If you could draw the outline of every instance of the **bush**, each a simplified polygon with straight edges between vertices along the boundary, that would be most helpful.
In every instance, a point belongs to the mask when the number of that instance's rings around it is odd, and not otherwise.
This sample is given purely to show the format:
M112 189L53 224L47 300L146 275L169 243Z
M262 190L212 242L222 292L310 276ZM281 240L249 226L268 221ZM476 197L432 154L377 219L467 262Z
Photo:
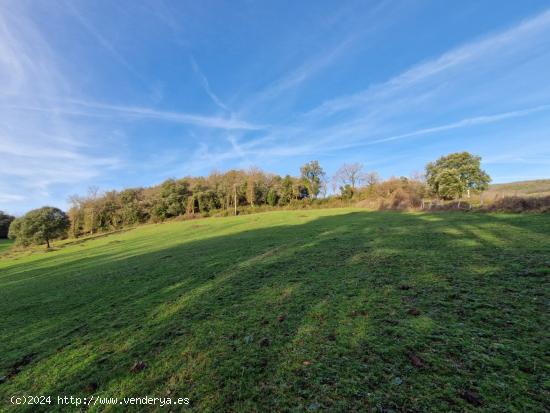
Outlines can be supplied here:
M505 212L523 212L527 211L550 212L550 196L538 197L527 197L511 196L509 197L504 197L495 201L491 204L484 207L483 210Z

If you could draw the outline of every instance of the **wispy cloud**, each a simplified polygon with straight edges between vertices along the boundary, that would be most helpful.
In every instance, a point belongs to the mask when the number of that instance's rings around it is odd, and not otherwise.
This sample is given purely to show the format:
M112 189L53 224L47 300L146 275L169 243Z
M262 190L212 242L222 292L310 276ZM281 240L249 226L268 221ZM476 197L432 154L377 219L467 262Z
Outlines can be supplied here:
M249 142L248 148L253 154L258 151L273 154L300 153L300 149L313 156L329 151L356 148L409 138L432 135L440 132L498 122L540 113L549 110L548 95L540 93L540 84L524 76L534 70L542 74L540 57L550 53L550 48L547 40L550 36L550 11L546 11L506 30L455 48L437 57L416 65L385 82L374 84L362 91L332 99L303 114L299 115L289 124L271 128L267 133ZM434 116L443 117L449 121L441 125L417 127L428 111ZM522 89L516 99L515 82L528 82L529 89ZM471 116L456 119L453 109L462 116L470 111ZM533 49L540 50L538 54L531 53ZM488 101L483 107L478 103ZM523 107L518 108L518 103L524 103ZM491 94L491 102L485 98ZM299 140L300 144L297 149L295 143Z
M261 91L248 99L243 111L253 108L266 103L278 97L288 90L297 88L301 84L333 63L347 50L355 37L354 35L346 38L328 50L324 50L317 55L310 58L296 68L270 84Z
M278 54L261 51L262 61L255 67L233 62L243 72L216 78L215 66L197 62L193 56L210 56L209 50L200 55L188 39L202 39L199 23L188 25L195 17L181 12L176 4L144 3L134 11L124 10L125 28L148 21L147 30L159 30L141 52L157 56L156 44L174 48L163 64L171 63L169 76L140 60L141 66L124 47L125 37L110 38L109 22L100 25L75 2L66 2L68 13L83 38L89 38L94 52L84 57L111 56L93 73L74 73L63 50L55 49L55 37L66 33L60 30L51 32L27 2L0 2L0 150L3 160L0 182L0 203L15 207L53 198L57 188L74 191L89 184L108 181L110 175L146 170L148 175L204 173L210 169L257 165L279 165L281 170L296 170L294 163L315 157L335 162L342 153L366 163L395 162L405 156L401 150L415 140L427 146L441 145L440 135L476 146L472 137L486 125L540 122L550 109L550 86L544 73L550 62L550 9L499 32L483 36L416 63L396 75L389 67L386 79L369 85L367 76L346 83L346 94L329 96L321 79L337 78L343 65L353 70L354 59L366 59L377 41L392 24L393 14L385 12L388 1L354 19L348 17L356 11L355 4L328 17L330 28L316 22L309 38ZM524 153L511 155L509 150L487 160L489 165L510 162L539 165L549 145L540 154ZM149 153L133 154L123 146L131 138L152 148L157 137L164 142ZM125 85L110 84L105 74L115 72ZM274 65L258 76L258 67L271 60ZM210 12L200 7L200 18L210 18ZM386 70L376 67L376 77ZM200 47L211 47L206 40ZM173 58L176 52L184 61ZM104 92L112 85L113 93ZM98 82L98 91L91 89Z
M101 46L110 53L113 58L121 64L144 83L148 83L141 73L131 64L129 62L115 47L112 42L107 39L94 25L87 20L71 0L62 2L65 6L92 37L96 39Z
M424 135L456 129L473 126L493 123L508 119L526 116L528 115L550 110L550 105L542 105L535 107L529 108L507 112L497 114L477 116L464 119L454 122L448 124L425 128L389 137L378 139L368 142L368 144L376 144L393 141L406 138Z
M322 48L304 56L298 54L299 63L250 96L248 96L238 112L240 114L269 105L289 92L299 93L301 88L307 81L311 81L315 76L328 69L343 59L347 53L353 50L354 46L369 33L376 31L388 17L382 14L387 13L388 1L381 1L369 7L368 11L362 17L358 23L349 21L353 18L357 8L352 5L348 5L334 11L333 15L328 18L331 22L330 26L335 26L338 21L345 22L346 31L342 34L332 33L327 43L326 39L319 42L324 46Z
M122 116L128 119L145 119L184 124L210 128L227 129L257 130L265 128L265 126L252 124L232 117L228 118L221 117L200 115L181 112L166 111L143 107L108 104L104 103L73 99L58 100L57 106L49 106L41 107L30 105L2 105L7 109L44 112L73 116L104 117L116 117L120 120Z
M228 108L221 100L212 90L209 82L207 78L202 71L192 55L190 59L194 72L197 74L206 93L217 106L222 109L226 111L230 111Z
M487 65L498 67L499 61L506 61L510 56L522 51L530 51L536 44L546 43L544 35L550 26L550 10L546 11L507 30L478 40L453 49L434 59L418 64L398 75L381 84L374 84L365 90L349 95L339 97L325 102L308 113L308 117L319 116L326 116L361 106L376 99L390 98L396 94L429 81L446 76L456 70L460 76L460 71L469 70L471 64L479 65L479 70L484 70Z
M77 123L71 122L59 112L54 101L67 94L70 89L67 77L61 75L58 60L34 22L26 16L23 5L10 3L10 7L0 4L0 80L3 86L0 95L0 151L2 157L2 172L0 176L1 202L6 206L11 206L14 212L22 212L17 205L32 203L33 199L47 200L52 186L63 184L82 184L121 164L115 156L106 157L93 150L98 138L90 139L90 130ZM8 108L15 105L40 107L47 115L21 113Z

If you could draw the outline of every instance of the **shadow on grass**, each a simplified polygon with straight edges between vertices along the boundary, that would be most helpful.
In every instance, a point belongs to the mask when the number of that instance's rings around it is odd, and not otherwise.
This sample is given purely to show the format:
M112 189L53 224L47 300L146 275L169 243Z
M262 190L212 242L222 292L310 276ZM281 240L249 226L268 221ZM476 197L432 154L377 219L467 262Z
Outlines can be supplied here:
M109 243L96 247L94 256L86 256L86 249L64 258L11 266L0 278L0 311L5 321L1 324L0 371L9 374L20 360L33 353L32 360L0 386L1 398L17 392L31 394L92 394L110 396L156 396L189 397L196 411L330 410L335 411L429 411L472 409L465 392L477 392L484 406L494 410L523 409L543 411L542 373L544 309L547 289L540 288L548 261L542 249L550 247L548 235L540 230L548 221L506 218L477 214L403 214L392 212L356 212L343 215L327 216L299 225L274 226L188 242L142 254L149 242L141 238ZM131 370L136 361L143 361L147 367L138 372Z

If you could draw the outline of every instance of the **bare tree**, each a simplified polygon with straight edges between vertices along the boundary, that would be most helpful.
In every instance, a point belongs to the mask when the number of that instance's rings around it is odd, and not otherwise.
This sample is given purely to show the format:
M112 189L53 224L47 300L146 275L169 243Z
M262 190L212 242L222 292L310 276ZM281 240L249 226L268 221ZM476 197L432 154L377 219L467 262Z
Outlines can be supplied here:
M410 179L421 183L426 183L426 176L424 172L418 171L413 171L410 175Z
M364 177L362 172L363 164L359 163L354 163L350 164L343 164L336 172L333 178L333 189L336 190L336 188L340 186L344 187L349 184L353 190L354 190L363 183Z
M100 196L100 192L98 186L90 186L88 189L88 194L84 201L83 201L85 213L85 219L86 229L89 230L90 234L94 233L97 216L97 202Z
M365 183L369 186L371 186L375 185L380 182L381 179L379 175L376 171L372 171L366 173L363 178L364 182Z

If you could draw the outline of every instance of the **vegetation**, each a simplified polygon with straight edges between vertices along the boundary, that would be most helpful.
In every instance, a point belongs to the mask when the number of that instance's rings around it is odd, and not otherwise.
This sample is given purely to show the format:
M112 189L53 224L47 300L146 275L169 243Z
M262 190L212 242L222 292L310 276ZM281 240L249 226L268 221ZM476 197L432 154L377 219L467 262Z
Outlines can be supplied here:
M454 153L441 157L433 163L429 163L426 167L426 177L427 183L434 194L443 199L455 199L460 200L464 194L471 195L471 191L477 192L481 192L487 189L490 181L489 175L481 169L480 164L481 158L473 155L467 152Z
M231 170L223 174L215 172L206 177L188 177L181 179L169 179L158 186L147 188L132 188L121 191L109 191L102 194L93 186L85 197L75 195L70 198L71 206L68 212L70 227L69 235L74 238L84 235L117 230L148 222L159 222L178 217L192 218L196 216L223 216L262 211L278 208L294 209L318 207L338 207L354 205L378 210L393 209L403 210L433 208L439 209L460 208L462 196L466 193L468 197L467 210L474 204L485 205L481 193L487 188L490 178L480 167L480 157L463 152L447 155L426 166L426 178L418 174L413 177L391 177L383 182L375 171L365 172L361 163L345 164L337 171L332 180L334 195L326 197L327 181L325 172L317 160L306 163L300 169L301 177L281 176L264 172L254 167L249 170ZM482 210L521 212L525 210L550 211L550 201L544 198L527 200L516 198L499 199L497 195ZM48 244L51 238L43 238L43 222L21 226L22 220L15 220L10 231L13 238L20 234L18 244L25 245L44 242ZM65 237L65 231L62 227L54 236ZM459 201L455 204L444 203L445 199Z
M325 184L325 178L326 174L320 165L318 161L312 161L307 163L300 168L301 176L302 180L305 184L308 193L311 197L316 198Z
M282 177L264 172L255 168L248 171L233 170L223 173L214 172L207 177L188 177L180 179L168 179L160 185L149 188L133 188L120 191L109 191L101 195L96 188L91 188L87 196L75 196L70 197L71 207L68 212L71 223L70 234L74 237L84 234L109 231L147 222L159 222L184 215L188 217L233 214L239 209L249 207L253 208L264 205L277 206L285 206L308 197L309 193L304 180L290 176Z
M4 239L8 237L9 228L11 223L11 222L16 218L0 210L0 239Z
M550 194L549 196L539 197L527 196L521 197L515 196L507 197L503 197L495 200L483 209L491 211L516 212L532 211L543 212L550 212Z
M494 184L490 185L485 198L489 199L497 197L501 198L507 196L520 196L524 197L529 196L545 196L550 195L550 179L542 179L538 180L523 181L501 184Z
M4 253L5 252L10 249L13 243L13 241L8 239L0 239L0 254Z
M70 198L71 206L68 212L70 220L70 236L75 237L82 235L115 230L147 222L160 222L174 217L215 216L234 214L251 209L270 207L300 208L314 205L325 206L338 205L340 201L375 201L380 208L388 207L402 209L421 206L424 197L431 194L422 178L391 178L383 183L376 172L364 172L360 163L344 164L332 179L335 191L339 185L340 193L326 200L327 182L326 174L318 161L310 161L300 168L301 177L281 176L264 172L254 167L248 171L232 170L222 174L215 172L206 177L188 177L181 179L169 179L158 186L147 188L132 188L121 191L110 191L100 194L98 188L90 188L87 196L74 195ZM479 162L479 158L465 153L453 162L467 182L463 184L472 189L483 190L479 180L474 182L474 168L468 164L460 167L461 162Z
M58 208L50 207L43 207L38 209L32 210L20 218L15 219L11 224L9 230L9 238L15 239L17 244L25 246L32 244L41 244L46 243L48 249L50 246L50 241L65 235L70 225L69 219L65 213Z
M548 394L545 385L548 320L547 315L550 236L550 222L546 215L368 212L363 209L328 209L300 211L283 211L236 217L148 225L116 234L59 242L55 251L19 251L0 258L0 377L0 404L14 394L65 394L119 397L147 395L191 398L190 411L508 411L544 412ZM10 411L65 411L60 406L9 406ZM91 406L88 411L122 411Z

